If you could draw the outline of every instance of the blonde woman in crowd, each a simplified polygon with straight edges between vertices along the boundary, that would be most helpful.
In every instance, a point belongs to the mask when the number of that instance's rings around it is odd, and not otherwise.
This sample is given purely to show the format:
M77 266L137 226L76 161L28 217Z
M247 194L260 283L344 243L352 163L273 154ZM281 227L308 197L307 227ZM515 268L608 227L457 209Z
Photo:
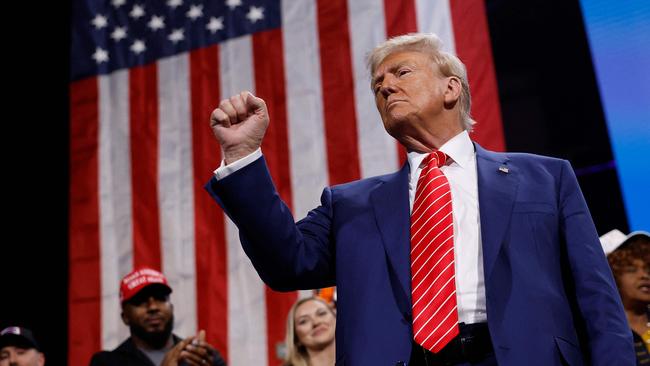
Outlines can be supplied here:
M335 338L336 316L333 308L320 298L313 297L299 300L292 307L287 317L286 338L287 351L285 361L285 366L331 366L335 364Z

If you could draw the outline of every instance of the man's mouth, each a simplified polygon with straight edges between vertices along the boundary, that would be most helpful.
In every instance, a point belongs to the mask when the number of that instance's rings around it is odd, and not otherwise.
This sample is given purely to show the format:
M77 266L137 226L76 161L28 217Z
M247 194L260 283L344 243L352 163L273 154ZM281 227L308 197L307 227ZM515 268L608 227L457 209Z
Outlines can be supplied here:
M159 325L163 323L163 319L160 317L154 317L150 318L147 318L144 322L148 325L155 326Z

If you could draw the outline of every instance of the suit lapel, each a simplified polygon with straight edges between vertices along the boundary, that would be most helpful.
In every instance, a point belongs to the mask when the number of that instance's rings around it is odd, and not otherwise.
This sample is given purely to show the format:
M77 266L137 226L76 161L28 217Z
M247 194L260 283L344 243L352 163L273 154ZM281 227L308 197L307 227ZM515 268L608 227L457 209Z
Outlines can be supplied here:
M408 183L409 166L406 162L400 171L388 176L371 194L371 199L377 223L382 239L388 262L392 268L391 281L395 291L396 299L403 313L410 316L411 306L410 294L411 290L410 281L410 229Z
M508 164L509 160L506 155L487 151L475 143L477 162L477 171L479 207L481 226L481 237L483 250L484 274L486 282L489 278L503 241L506 230L510 222L511 214L516 196L518 181L516 169Z

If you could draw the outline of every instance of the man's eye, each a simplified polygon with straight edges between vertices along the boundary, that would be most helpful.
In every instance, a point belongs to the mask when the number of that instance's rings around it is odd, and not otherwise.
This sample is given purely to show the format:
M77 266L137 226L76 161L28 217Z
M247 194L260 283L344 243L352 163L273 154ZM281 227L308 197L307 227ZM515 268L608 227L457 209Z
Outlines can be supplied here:
M401 76L403 76L411 72L409 71L411 70L406 69L402 69L398 71L398 75Z

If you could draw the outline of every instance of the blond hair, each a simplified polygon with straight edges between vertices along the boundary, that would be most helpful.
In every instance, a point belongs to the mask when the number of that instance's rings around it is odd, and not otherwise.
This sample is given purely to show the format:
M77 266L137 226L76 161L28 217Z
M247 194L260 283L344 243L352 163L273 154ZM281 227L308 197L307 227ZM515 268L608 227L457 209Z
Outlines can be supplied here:
M367 61L368 68L370 69L371 81L377 68L385 58L394 53L408 51L419 52L428 55L434 64L438 66L441 74L446 77L454 76L461 80L461 93L459 99L459 106L462 125L465 130L471 131L473 126L476 122L471 118L471 98L467 74L465 66L458 57L448 52L442 51L442 42L439 37L432 33L412 33L391 38L375 47L368 56Z

